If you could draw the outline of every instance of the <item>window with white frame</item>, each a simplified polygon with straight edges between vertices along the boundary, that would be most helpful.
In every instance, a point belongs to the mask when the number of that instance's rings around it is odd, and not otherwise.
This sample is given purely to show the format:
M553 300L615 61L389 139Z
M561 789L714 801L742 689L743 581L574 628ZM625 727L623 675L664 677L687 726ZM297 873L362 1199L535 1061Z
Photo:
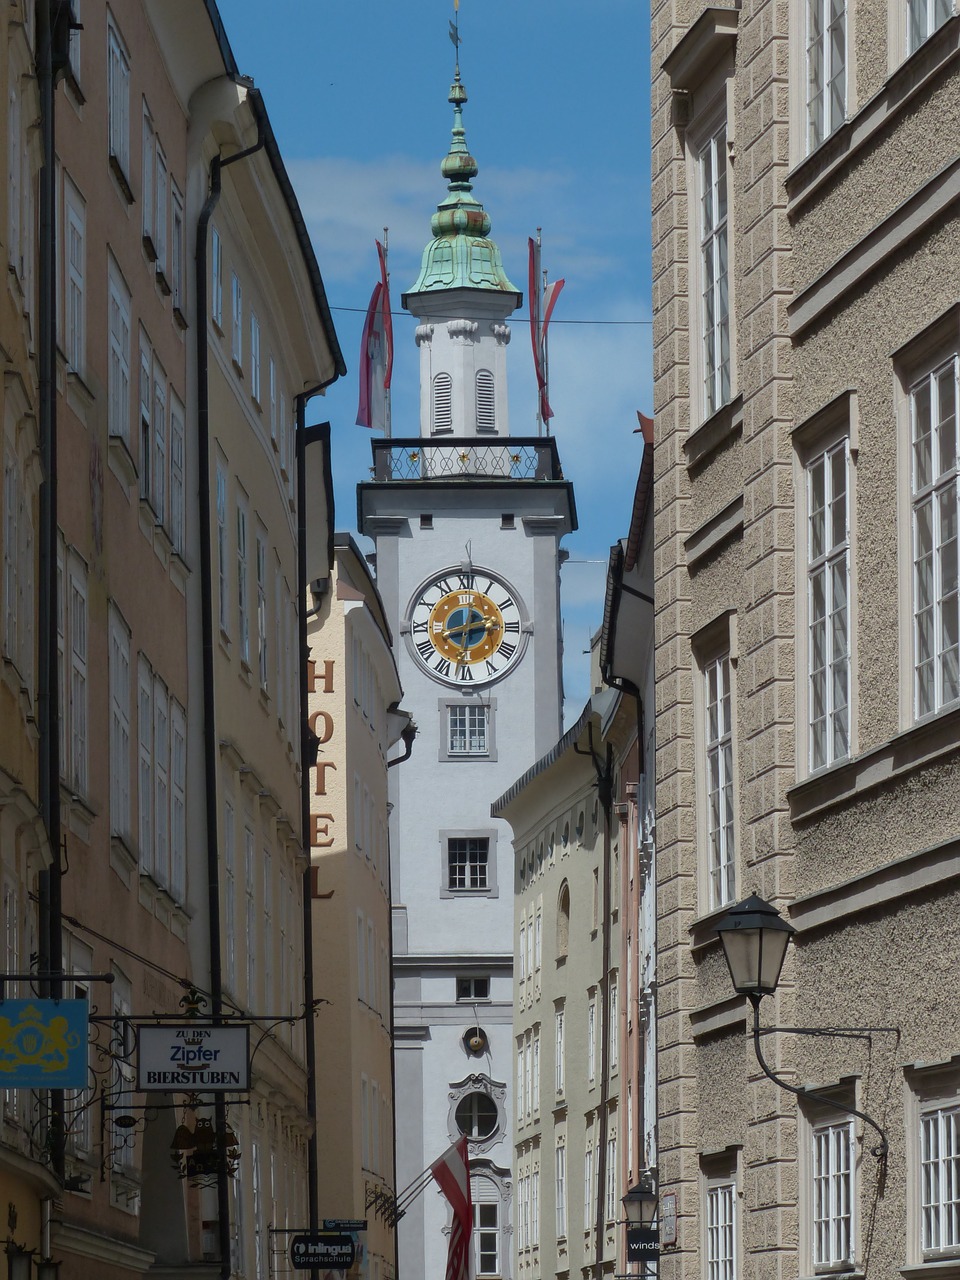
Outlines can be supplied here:
M108 135L109 155L125 180L130 172L129 152L130 134L130 63L126 48L112 20L108 24Z
M139 348L139 432L140 454L139 460L140 498L145 501L152 501L153 434L152 427L152 347L145 333L141 328Z
M555 1188L556 1230L558 1239L565 1239L567 1232L567 1195L566 1172L566 1153L565 1138L558 1134L555 1149Z
M705 804L705 827L709 892L709 909L715 910L733 901L735 896L735 800L733 770L733 737L730 653L724 651L701 663L703 700L703 759Z
M237 609L239 650L241 661L248 666L250 657L249 630L248 565L247 538L247 511L244 497L238 494L236 527L237 531Z
M143 873L152 874L154 841L153 832L153 678L152 671L145 657L141 653L138 663L138 820L140 869Z
M473 755L486 754L488 749L487 727L488 723L487 707L473 702L461 702L448 705L448 750L450 755Z
M257 994L257 966L258 944L256 886L256 867L254 833L251 827L245 825L244 830L245 917L246 969L246 1003L248 1008L254 1008Z
M587 1011L587 1031L586 1044L587 1066L587 1078L590 1083L594 1082L596 1077L597 1024L597 1011L596 994L595 989L590 996Z
M948 1105L930 1106L923 1109L920 1118L920 1240L923 1258L960 1254L960 1103L955 1100Z
M958 358L955 354L910 386L910 416L912 453L911 486L913 526L913 584L915 711L919 719L956 701L960 695L960 594L958 590L958 432L957 428Z
M221 633L229 635L229 584L227 534L227 470L226 461L218 454L216 466L216 496L219 624Z
M261 334L259 318L251 309L250 320L250 390L252 398L259 405L261 398L260 356L260 338Z
M923 43L953 15L954 9L951 0L907 0L907 44L909 53L913 53Z
M540 1029L538 1024L534 1029L532 1044L532 1108L534 1115L539 1113L540 1105Z
M584 1156L583 1197L583 1210L582 1223L584 1232L590 1231L594 1220L593 1208L594 1170L593 1134L592 1127L588 1127Z
M235 840L236 828L235 811L232 803L228 798L224 803L224 827L223 838L225 875L224 882L224 898L225 982L228 990L235 994L237 989L236 939L237 927L237 893L236 844Z
M610 1224L616 1220L619 1201L617 1195L617 1163L616 1112L610 1117L611 1129L607 1138L605 1172L605 1186L604 1209L606 1223Z
M169 860L169 764L170 738L169 695L165 683L155 676L153 693L154 727L153 760L154 792L154 854L152 872L158 883L166 885Z
M11 267L18 279L23 273L22 229L24 224L22 205L24 196L23 169L25 149L23 143L21 124L22 103L18 80L11 70L7 102L8 113L7 126L8 192L8 247Z
M475 1176L472 1185L474 1230L473 1234L475 1275L480 1276L501 1276L500 1215L500 1194L496 1184L490 1179Z
M611 1070L615 1070L618 1065L619 1027L618 990L618 974L614 971L609 978L609 1063Z
M846 0L807 0L806 64L807 68L807 148L812 151L842 124L846 115L847 71L847 19Z
M170 285L172 293L172 302L174 309L182 315L185 307L184 284L184 196L175 182L171 181L170 203L171 207L170 238Z
M143 245L151 261L156 260L156 249L154 240L155 210L154 184L156 160L156 137L152 116L144 99L142 115L141 208Z
M538 1248L540 1243L540 1172L538 1167L534 1167L530 1175L530 1243L532 1248Z
M223 263L222 240L218 230L213 227L211 241L211 298L210 302L211 318L218 328L222 330L223 324Z
M266 692L268 687L268 650L266 577L267 567L267 548L265 532L258 530L256 537L257 634L258 642L258 668L260 689Z
M170 709L171 739L170 782L171 789L169 889L176 902L184 902L186 894L185 872L186 868L186 776L187 761L186 750L186 718L184 710L176 701L171 700Z
M87 615L87 567L76 554L71 553L67 560L65 636L68 641L65 652L68 665L69 695L67 702L69 754L66 761L62 762L61 773L75 792L82 797L87 795L88 767L87 713L88 705L87 661L88 630Z
M167 412L166 379L164 371L158 362L154 359L153 372L154 402L153 407L153 451L151 501L157 523L162 526L166 524L167 517L166 502L167 450Z
M816 1269L836 1269L843 1266L852 1267L854 1260L854 1216L855 1194L854 1169L854 1137L852 1121L843 1120L813 1124L811 1131L812 1155L811 1181L812 1237L812 1260Z
M517 1041L516 1072L516 1097L515 1101L517 1126L522 1127L525 1122L526 1113L525 1100L524 1046L522 1036Z
M807 575L809 727L809 766L813 771L847 757L850 747L850 634L849 617L850 569L848 443L845 437L809 459L806 465L807 508Z
M274 448L278 448L278 428L277 373L275 359L271 354L268 363L268 384L269 404L270 438Z
M562 1096L564 1092L565 1082L565 1007L558 1007L555 1012L555 1084L557 1096Z
M177 396L171 392L169 416L170 428L170 533L174 551L182 555L185 545L185 414L183 405Z
M108 369L108 433L130 444L130 358L131 330L131 297L116 262L110 255L108 262L109 364Z
M34 667L34 641L33 608L35 572L33 551L34 535L31 494L27 485L23 467L12 447L8 445L4 448L2 548L3 560L3 617L2 648L4 654L17 668L22 686L32 692Z
M731 391L731 347L728 246L727 157L727 129L724 121L701 145L697 159L699 210L700 277L703 372L703 417L709 417L730 400Z
M708 1182L706 1189L706 1280L736 1280L736 1248L735 1225L736 1186L733 1179L716 1179Z
M63 274L64 302L64 340L68 365L75 372L83 375L85 364L85 203L70 178L64 177L64 251Z
M243 316L242 287L238 276L234 271L231 276L232 318L232 338L231 355L237 370L242 372L243 360Z
M131 692L130 634L116 607L110 604L108 674L110 705L110 833L127 839L130 834L131 800Z
M156 147L156 170L155 193L156 201L155 226L156 270L158 276L165 278L167 273L169 176L165 154L158 139Z

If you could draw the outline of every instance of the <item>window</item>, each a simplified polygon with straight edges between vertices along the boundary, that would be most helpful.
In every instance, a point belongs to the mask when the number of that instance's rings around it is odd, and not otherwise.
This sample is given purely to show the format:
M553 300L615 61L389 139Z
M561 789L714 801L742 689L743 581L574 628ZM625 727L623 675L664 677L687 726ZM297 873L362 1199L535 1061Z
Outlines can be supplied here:
M556 1092L558 1096L562 1096L564 1092L565 1080L565 1011L563 1007L556 1009L555 1067L555 1076Z
M243 325L242 300L242 286L235 271L232 275L232 345L231 352L233 361L238 370L242 372L242 347Z
M216 470L216 500L218 569L219 623L221 632L228 635L229 627L227 552L227 484L226 463L218 455Z
M186 819L186 718L183 708L171 700L171 758L170 771L171 793L170 846L170 863L169 886L171 894L177 902L185 901Z
M171 393L170 414L170 531L174 551L182 555L185 545L185 490L184 486L185 446L185 418L183 406L177 397Z
M250 387L252 399L259 405L261 398L260 371L260 324L256 314L251 311L250 320Z
M920 1130L921 1218L921 1248L924 1256L947 1253L954 1254L960 1250L960 1104L954 1104L929 1110L921 1115Z
M228 990L235 993L237 977L236 964L237 902L236 883L235 820L235 812L231 802L226 799L224 809L224 855L225 877L224 908L225 929L223 934L225 942L225 982Z
M587 1036L586 1043L587 1065L587 1078L590 1083L594 1082L596 1075L597 1023L597 1012L596 995L595 990L590 997L587 1010Z
M960 698L958 587L957 400L958 356L954 355L910 387L910 411L912 454L913 580L915 707L918 718L933 713Z
M256 874L253 830L248 826L244 827L245 908L246 974L246 1001L248 1009L255 1007L257 987L257 964L258 946L256 888Z
M459 891L484 890L488 889L488 871L489 839L485 837L451 837L447 843L448 877L448 889Z
M108 428L110 435L120 438L129 445L130 441L130 350L131 328L131 297L118 268L111 256L108 267L109 349L108 385Z
M153 874L157 882L165 886L168 880L169 850L169 752L170 746L169 723L169 698L167 689L162 681L155 677L153 698L154 714L154 741L153 748L154 770L154 851Z
M275 360L271 355L268 365L269 418L270 422L270 438L275 450L278 445L278 415L277 392L277 376Z
M145 334L141 329L140 338L139 404L140 420L140 499L150 502L152 495L152 480L153 446L151 421L152 415L152 350Z
M153 803L153 682L151 668L142 654L138 664L138 772L139 856L141 871L150 874L153 870Z
M700 270L701 278L703 362L703 417L709 417L730 400L731 391L730 320L728 266L727 149L725 121L702 145L698 157Z
M540 1044L539 1025L534 1030L534 1035L532 1043L532 1108L534 1115L540 1111Z
M11 448L4 450L2 547L3 561L3 625L2 646L4 655L17 666L21 686L32 692L34 664L34 533L32 521L32 498L23 467ZM60 650L62 663L63 645L61 641ZM60 671L61 695L63 675Z
M567 1231L567 1224L566 1155L565 1142L558 1136L555 1152L555 1191L556 1213L556 1230L558 1239L566 1238Z
M846 113L846 33L847 17L845 0L807 0L807 147L811 152L843 123Z
M474 1091L461 1098L456 1107L455 1118L459 1131L470 1139L480 1139L488 1137L496 1130L499 1117L496 1103L490 1095L479 1091Z
M617 1216L616 1210L618 1205L617 1190L617 1150L616 1131L614 1127L607 1137L605 1171L605 1190L604 1205L605 1221L609 1224L614 1222ZM610 1118L611 1125L615 1127L616 1121L615 1112Z
M452 431L452 379L449 373L442 372L435 375L433 382L432 413L432 429L434 433Z
M813 771L848 756L850 724L849 705L850 652L849 643L850 547L848 517L848 452L845 438L813 457L807 464L807 560L809 719L809 764Z
M470 977L458 976L456 980L456 998L458 1002L462 1001L466 1002L489 999L490 991L490 980L488 976L480 977Z
M813 1262L817 1269L845 1265L852 1266L854 1257L853 1216L854 1193L853 1174L853 1128L850 1121L826 1123L814 1127L812 1134L813 1165L812 1170L812 1191Z
M80 82L81 52L81 32L82 22L80 9L82 0L72 0L72 15L74 20L69 33L69 50L68 54L69 66L69 75L72 79L75 86L79 86Z
M475 1272L477 1276L497 1276L501 1275L500 1252L499 1197L494 1186L486 1179L477 1179L473 1188L474 1254Z
M733 901L735 894L735 842L732 720L729 652L723 652L702 665L705 710L704 721L704 751L706 806L706 837L709 884L709 909L714 910Z
M540 1226L539 1222L540 1214L540 1171L535 1167L530 1176L530 1243L533 1248L538 1248L540 1241Z
M184 197L176 184L171 181L170 271L170 281L174 309L182 314L185 306L184 291L183 255L184 225Z
M165 277L167 269L167 247L169 180L166 158L162 147L158 141L156 147L156 180L155 184L156 210L154 232L156 255L156 270L158 276Z
M908 0L907 27L908 53L912 53L942 25L953 14L953 6L950 0Z
M257 625L258 641L258 666L260 689L266 692L268 685L267 607L266 600L266 566L267 556L266 535L258 530L256 540Z
M707 1280L735 1280L735 1184L731 1181L717 1181L707 1186L706 1248Z
M153 381L154 395L153 428L153 443L154 455L152 467L152 483L151 500L157 523L161 525L166 524L167 422L166 395L166 382L164 370L154 361Z
M485 754L487 750L487 710L486 706L469 703L461 703L449 706L449 751L450 755L471 754Z
M130 833L130 813L131 781L130 770L131 724L130 690L131 682L129 631L116 610L110 606L108 675L110 703L110 829L112 834L126 838Z
M211 251L211 317L215 324L222 330L223 315L223 279L222 240L215 227L212 232Z
M614 972L609 979L609 1063L611 1070L615 1070L618 1064L619 1019L618 1006L618 975Z
M87 793L87 568L76 556L71 556L68 569L67 594L67 619L69 642L69 757L63 772L74 791L83 798Z
M238 497L237 508L237 548L238 636L241 661L248 666L250 657L249 636L248 570L247 553L247 512L242 498Z
M524 1124L526 1115L525 1098L525 1086L523 1040L521 1036L517 1044L516 1071L516 1097L515 1101L516 1113L516 1122L519 1127Z
M593 1146L592 1130L588 1128L584 1159L583 1196L583 1228L585 1232L590 1230L593 1220L594 1155Z
M130 125L129 121L130 69L129 58L123 43L114 25L111 21L108 26L108 132L109 154L125 183L129 172L129 141Z
M70 180L64 179L64 212L65 230L64 261L64 334L67 362L72 370L83 375L85 362L85 207L82 199Z
M142 122L142 160L141 179L142 235L144 247L150 260L156 261L156 248L154 240L154 221L155 211L154 182L156 159L156 138L152 119L147 105L144 100Z
M565 881L561 888L558 900L557 929L557 959L561 960L566 958L568 952L570 919L570 893L568 885Z
M493 374L488 370L479 370L476 375L476 415L477 431L482 432L495 432L496 428L495 384Z

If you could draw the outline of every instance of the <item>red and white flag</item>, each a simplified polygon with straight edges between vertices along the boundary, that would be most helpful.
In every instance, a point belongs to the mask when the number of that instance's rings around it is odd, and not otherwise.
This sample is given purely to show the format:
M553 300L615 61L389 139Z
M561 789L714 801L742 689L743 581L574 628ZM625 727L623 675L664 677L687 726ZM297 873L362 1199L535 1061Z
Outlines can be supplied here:
M547 391L546 350L547 329L557 301L565 283L564 278L546 285L541 298L540 287L540 258L539 247L533 239L529 238L529 262L528 283L531 336L536 376L538 385L540 417L545 422L554 416L549 404Z
M381 280L375 285L366 314L361 342L360 359L360 382L357 424L365 427L385 430L389 427L388 398L392 377L393 353L393 335L385 252L382 243L376 241L380 264Z
M431 1165L431 1172L451 1206L453 1213L445 1280L472 1280L473 1266L472 1232L473 1218L469 1170L468 1139L464 1136Z

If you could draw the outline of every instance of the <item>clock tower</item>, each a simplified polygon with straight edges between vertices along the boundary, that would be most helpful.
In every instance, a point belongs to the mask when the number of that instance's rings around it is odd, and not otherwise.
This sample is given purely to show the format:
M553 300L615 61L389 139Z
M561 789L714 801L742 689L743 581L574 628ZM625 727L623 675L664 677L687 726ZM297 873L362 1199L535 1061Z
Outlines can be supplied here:
M508 824L490 815L491 803L556 743L561 727L560 539L577 526L572 487L562 476L554 438L510 434L507 389L508 320L523 298L506 276L488 215L471 191L478 167L467 149L462 116L466 95L458 70L450 94L454 117L451 146L440 168L449 188L433 219L418 278L401 303L415 317L420 366L419 432L374 441L373 479L358 486L359 528L376 542L377 582L392 626L405 702L419 729L411 760L391 773L391 843L398 1190L406 1187L463 1133L470 1138L477 1275L511 1276L513 1245L511 1152L516 1055L512 1037L514 860ZM445 1274L449 1224L447 1204L432 1185L400 1220L400 1275L433 1276Z

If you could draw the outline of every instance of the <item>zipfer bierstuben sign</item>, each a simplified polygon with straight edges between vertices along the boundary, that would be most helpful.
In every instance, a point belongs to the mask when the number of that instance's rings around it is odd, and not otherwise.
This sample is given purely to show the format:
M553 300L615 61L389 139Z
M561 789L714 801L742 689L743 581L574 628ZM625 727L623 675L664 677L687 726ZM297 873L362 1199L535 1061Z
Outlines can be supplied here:
M137 1089L141 1091L230 1092L250 1090L249 1024L225 1026L196 1021L180 1024L155 1026L142 1024L138 1029Z

